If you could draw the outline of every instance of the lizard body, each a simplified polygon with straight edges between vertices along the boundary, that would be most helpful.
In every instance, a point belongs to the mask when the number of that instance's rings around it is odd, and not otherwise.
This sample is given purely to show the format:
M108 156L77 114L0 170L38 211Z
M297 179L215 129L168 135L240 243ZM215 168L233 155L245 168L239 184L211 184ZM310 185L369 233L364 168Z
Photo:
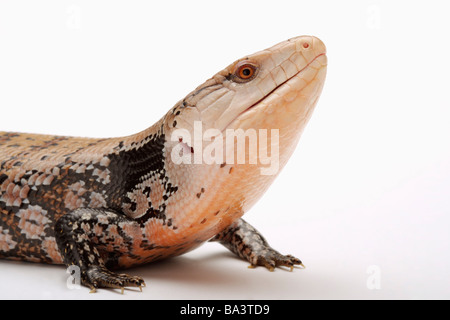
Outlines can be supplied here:
M142 278L113 273L109 270L126 268L185 253L209 240L218 241L253 265L263 265L270 269L280 265L290 266L301 263L296 257L282 255L270 247L265 239L241 217L264 193L291 155L320 95L326 75L326 63L325 47L319 39L306 36L291 39L270 48L236 61L215 75L178 102L161 120L142 132L126 137L99 139L55 136L6 132L0 132L0 258L46 263L73 265L80 267L82 283L92 289L99 287L122 288L126 286L142 286L144 282ZM243 163L230 161L238 151L237 140L227 144L221 133L237 130L278 130L280 136L266 135L268 147L261 144L245 153ZM212 145L212 141L223 141L223 148L215 149L216 161L212 163L192 163L194 159ZM267 165L261 157L261 151L273 151L278 150L277 169L273 174L260 174ZM185 137L194 135L199 122L203 131L213 129L214 137L199 145ZM174 162L174 154L185 160ZM252 156L256 157L256 163L249 163Z

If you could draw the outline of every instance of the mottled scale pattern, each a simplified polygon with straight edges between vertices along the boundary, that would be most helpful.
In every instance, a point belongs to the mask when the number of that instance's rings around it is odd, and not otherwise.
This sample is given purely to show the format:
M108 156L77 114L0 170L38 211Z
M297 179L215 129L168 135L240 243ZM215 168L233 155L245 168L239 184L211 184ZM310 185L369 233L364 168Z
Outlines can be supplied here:
M61 263L62 259L55 242L53 227L59 218L70 211L80 207L106 207L107 194L110 183L110 175L106 159L99 159L94 156L89 156L83 161L72 159L85 150L91 148L105 140L100 140L13 133L0 133L0 150L1 154L0 173L0 243L2 248L0 255L8 258L50 263ZM9 239L8 243L3 239Z
M107 284L103 281L94 281L95 275L102 279L99 269L112 268L127 267L148 262L184 252L195 244L185 242L168 246L158 245L158 237L147 238L160 227L177 229L165 215L167 202L177 190L177 186L172 185L165 171L164 147L165 137L161 126L156 126L147 132L127 139L90 139L0 132L0 258L57 264L76 265L81 267L83 284L94 288L98 286L120 287L133 283L141 285L143 281L125 281ZM143 199L136 198L135 194L141 194ZM158 189L156 197L151 189ZM157 228L151 225L157 220Z
M136 208L136 199L131 199L134 188L138 187L142 177L155 177L162 185L164 198L169 198L177 189L170 185L164 171L164 160L162 151L165 139L162 132L158 131L154 135L150 134L141 141L133 142L127 145L117 139L90 139L34 135L14 133L0 133L1 162L0 167L0 208L3 214L1 219L3 230L10 226L22 226L15 235L9 232L9 236L19 241L23 238L30 239L50 240L51 232L32 226L41 224L51 227L62 215L79 208L111 208L132 215ZM164 218L164 203L155 208L147 208L145 213L150 217ZM37 258L50 263L48 255L36 255ZM150 188L144 190L149 194ZM27 253L24 258L29 257Z

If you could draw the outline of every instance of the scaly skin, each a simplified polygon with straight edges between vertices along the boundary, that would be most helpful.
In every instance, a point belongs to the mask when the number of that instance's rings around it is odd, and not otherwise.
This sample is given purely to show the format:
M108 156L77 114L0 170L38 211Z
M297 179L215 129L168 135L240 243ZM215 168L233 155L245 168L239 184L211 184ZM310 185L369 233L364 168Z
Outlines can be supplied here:
M316 104L324 83L327 63L324 44L315 37L304 36L291 39L235 62L215 75L176 104L160 121L142 132L128 137L101 139L52 136L20 133L0 132L0 258L58 264L74 265L80 267L82 284L94 289L98 287L119 288L144 285L143 279L115 273L109 270L129 267L184 253L197 247L208 240L218 241L253 265L261 265L271 269L282 265L290 267L301 263L299 259L281 254L270 247L265 239L252 227L240 218L263 194L289 159ZM267 144L246 150L243 162L229 161L239 157L238 140L226 143L226 133L231 129L241 129L245 132L267 130ZM223 142L222 155L215 153L215 162L195 161L214 145L210 138L201 144L180 134L180 129L194 138L199 123L204 130L214 129L215 142ZM273 156L278 149L275 170L269 174L261 172L268 167L261 154L269 149ZM192 160L179 163L173 159L174 154ZM275 128L278 138L271 134Z

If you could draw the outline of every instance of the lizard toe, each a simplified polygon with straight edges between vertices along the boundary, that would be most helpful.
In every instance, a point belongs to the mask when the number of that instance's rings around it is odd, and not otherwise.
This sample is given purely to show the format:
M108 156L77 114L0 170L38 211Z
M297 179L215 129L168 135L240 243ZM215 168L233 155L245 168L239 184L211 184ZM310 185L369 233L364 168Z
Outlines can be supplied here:
M108 270L108 269L102 266L91 266L87 272L87 279L85 279L84 284L91 288L91 291L94 288L108 288L121 289L122 294L125 287L138 287L142 290L142 286L146 286L144 280L140 277L136 276L132 276L125 274L117 274Z
M256 264L251 264L254 266L258 265L266 267L270 271L274 271L278 267L289 267L292 272L294 265L303 265L301 260L291 255L284 255L275 250L270 247L259 254L256 259Z

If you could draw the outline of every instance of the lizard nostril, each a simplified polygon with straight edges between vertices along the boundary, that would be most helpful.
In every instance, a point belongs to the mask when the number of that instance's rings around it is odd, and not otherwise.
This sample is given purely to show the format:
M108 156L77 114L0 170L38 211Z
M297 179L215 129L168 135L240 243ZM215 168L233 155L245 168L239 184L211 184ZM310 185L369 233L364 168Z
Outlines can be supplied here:
M310 44L309 46L309 43L305 42L304 44L303 42L303 48L305 48L305 49L309 48Z

